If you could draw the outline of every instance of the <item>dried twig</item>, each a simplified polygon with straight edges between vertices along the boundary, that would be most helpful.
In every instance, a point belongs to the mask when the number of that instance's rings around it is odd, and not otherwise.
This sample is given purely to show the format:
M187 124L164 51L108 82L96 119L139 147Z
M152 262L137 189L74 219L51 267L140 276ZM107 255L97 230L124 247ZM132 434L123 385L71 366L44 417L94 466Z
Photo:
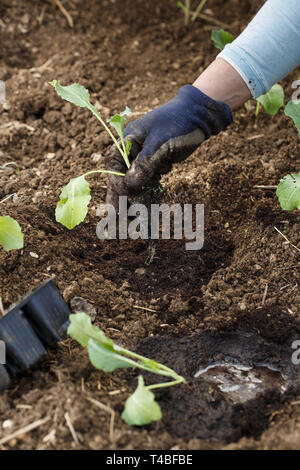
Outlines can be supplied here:
M288 244L289 244L295 249L299 252L300 252L300 249L296 246L290 242L290 241L278 228L274 226L274 229L285 239Z
M52 0L52 4L53 3L59 8L61 12L65 17L66 18L69 25L72 29L74 27L74 23L72 18L71 16L66 9L62 4L60 0Z
M223 28L229 28L229 25L209 15L203 13L199 13L197 16L197 17L210 22L214 25L219 26ZM192 16L195 12L191 12Z
M262 305L264 305L266 300L268 289L268 284L266 284L262 300Z
M12 433L5 437L0 440L0 445L1 445L21 435L31 431L41 426L50 420L50 419L49 415L48 417L36 421Z
M11 194L7 196L3 199L0 201L0 204L5 202L6 201L10 198L14 196L16 193L12 193L14 194Z
M80 444L78 437L74 428L68 412L67 411L64 415L67 425L73 438L74 442L78 445Z
M117 395L126 391L126 390L127 389L123 388L119 390L114 390L107 393L111 396Z
M10 171L12 170L11 166L13 166L15 169L17 176L20 176L20 170L19 166L16 162L12 161L10 162L5 163L2 165L0 165L0 172L5 171Z
M34 132L36 130L33 127L26 124L22 123L18 121L11 121L0 126L0 129L4 129L3 130L7 129L7 133L10 130L19 130L23 128L24 128L30 131L30 132Z
M257 135L253 135L247 138L248 142L249 141L255 140L261 138L265 136L264 134L259 134Z
M192 21L195 21L205 6L205 5L207 2L207 0L201 0L198 6L192 16Z
M255 185L254 188L263 189L277 189L277 186L275 185Z
M289 403L293 406L300 405L300 400L295 401Z
M276 415L277 416L284 413L286 411L284 410L278 410L280 411L275 411L270 415L269 419L270 423Z
M136 305L135 305L132 307L139 309L155 313L157 313L157 312L156 310L145 307L140 306Z
M37 20L40 25L42 25L45 13L46 7L47 6L43 6L42 11L41 9L41 13L38 17L37 15Z
M95 405L104 411L110 414L111 415L110 422L110 431L109 435L110 437L110 441L113 442L114 440L114 427L115 413L113 409L97 400L94 399L90 397L86 397L87 400Z
M36 67L32 67L30 70L30 72L37 72L42 73L46 70L53 70L53 68L49 66L53 61L53 57L52 57L49 59L44 63L40 66Z

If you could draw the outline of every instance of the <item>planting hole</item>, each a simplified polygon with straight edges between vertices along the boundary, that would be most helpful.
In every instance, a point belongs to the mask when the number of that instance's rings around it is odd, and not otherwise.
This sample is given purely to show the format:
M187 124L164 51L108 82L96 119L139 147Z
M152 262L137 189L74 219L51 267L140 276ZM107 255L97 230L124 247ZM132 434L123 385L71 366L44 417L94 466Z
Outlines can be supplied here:
M285 404L296 398L300 374L300 367L291 362L293 338L282 344L274 343L252 331L238 330L217 335L213 335L207 332L181 337L158 336L142 340L138 346L138 353L143 354L150 354L154 360L159 360L185 377L188 382L188 386L180 385L167 391L157 391L157 399L162 409L165 427L171 435L184 438L196 437L210 441L227 443L236 441L244 436L258 437L269 426L271 413L284 409ZM148 385L153 379L150 374L145 378Z
M287 377L282 374L280 370L270 364L262 363L252 367L248 365L234 363L229 361L225 362L218 361L206 367L198 370L194 377L196 378L200 377L208 383L215 384L221 392L225 394L231 399L233 403L243 403L255 398L258 394L275 387L284 393L287 389L288 385Z

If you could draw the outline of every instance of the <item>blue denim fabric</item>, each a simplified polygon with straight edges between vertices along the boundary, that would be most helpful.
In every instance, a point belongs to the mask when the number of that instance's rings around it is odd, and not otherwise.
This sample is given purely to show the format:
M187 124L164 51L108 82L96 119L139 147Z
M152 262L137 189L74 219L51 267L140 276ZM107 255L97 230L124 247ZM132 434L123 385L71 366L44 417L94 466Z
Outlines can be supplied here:
M230 63L240 74L246 82L254 98L266 93L272 86L283 78L300 65L300 0L268 0L247 27L231 44L226 45L224 49L218 56Z

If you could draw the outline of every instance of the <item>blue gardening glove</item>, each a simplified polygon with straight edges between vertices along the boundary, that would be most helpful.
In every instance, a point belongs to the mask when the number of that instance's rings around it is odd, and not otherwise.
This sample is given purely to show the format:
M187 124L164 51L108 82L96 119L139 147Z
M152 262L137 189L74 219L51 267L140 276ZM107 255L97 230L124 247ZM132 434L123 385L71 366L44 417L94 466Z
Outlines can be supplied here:
M231 109L225 102L213 100L192 85L185 85L179 89L176 96L164 105L148 113L140 119L131 122L124 130L125 141L130 140L132 145L129 158L132 166L127 170L125 162L114 144L111 149L106 159L106 169L114 171L126 173L125 177L110 175L106 202L118 208L118 196L124 195L137 194L146 186L159 179L160 175L164 174L171 170L173 163L185 160L188 156L192 154L203 141L211 136L217 134L231 124L233 119Z

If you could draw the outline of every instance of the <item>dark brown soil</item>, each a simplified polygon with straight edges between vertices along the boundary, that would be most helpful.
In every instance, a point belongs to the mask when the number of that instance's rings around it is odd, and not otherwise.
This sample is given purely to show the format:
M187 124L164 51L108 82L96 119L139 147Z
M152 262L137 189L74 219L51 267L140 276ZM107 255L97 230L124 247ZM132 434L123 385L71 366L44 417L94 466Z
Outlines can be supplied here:
M192 82L217 54L209 38L213 22L199 20L184 29L182 15L173 0L152 1L117 0L69 0L66 4L74 20L75 28L69 28L64 17L49 2L4 0L0 4L0 79L7 83L7 104L0 108L0 165L13 161L19 165L20 172L0 170L0 200L15 194L0 205L0 215L9 214L18 220L25 234L25 247L22 252L0 253L0 294L6 308L52 275L67 302L76 297L83 297L97 309L96 323L119 344L146 352L150 356L171 365L187 377L190 385L157 393L164 415L163 420L141 429L131 428L123 423L119 413L126 398L136 385L135 374L122 371L110 375L94 370L83 350L69 339L61 343L33 370L13 382L11 388L0 395L0 438L40 418L49 417L49 421L40 428L11 441L3 447L19 449L201 449L206 448L295 449L299 448L300 420L299 392L295 386L282 395L275 387L248 403L232 406L216 389L209 404L200 382L192 378L199 364L212 361L221 339L241 329L268 344L262 353L271 360L286 361L292 340L300 336L299 252L286 242L274 228L278 228L295 246L300 246L299 214L282 212L273 189L260 189L259 185L276 185L285 174L299 171L299 139L291 121L281 112L274 118L261 113L258 119L243 109L238 112L230 129L204 143L194 155L163 178L166 202L205 204L205 245L201 251L187 252L182 241L158 241L153 262L148 267L149 245L144 241L100 242L96 236L96 207L105 197L105 178L91 177L93 199L85 222L70 232L55 222L54 212L60 191L70 178L103 166L103 159L95 160L95 154L105 155L110 145L109 140L92 116L58 98L47 82L55 78L66 84L77 81L89 88L93 101L106 117L129 106L136 117L170 99L181 85ZM236 35L245 26L262 1L210 0L207 13L227 24L226 28ZM110 415L89 403L88 396L114 408L116 412L113 437L109 435ZM68 411L81 445L74 444L64 416ZM245 349L245 361L262 351L260 343L253 340L252 350ZM292 79L299 78L296 72L282 82L289 100ZM5 419L13 422L9 431L2 426ZM202 348L204 337L210 338L208 347Z

